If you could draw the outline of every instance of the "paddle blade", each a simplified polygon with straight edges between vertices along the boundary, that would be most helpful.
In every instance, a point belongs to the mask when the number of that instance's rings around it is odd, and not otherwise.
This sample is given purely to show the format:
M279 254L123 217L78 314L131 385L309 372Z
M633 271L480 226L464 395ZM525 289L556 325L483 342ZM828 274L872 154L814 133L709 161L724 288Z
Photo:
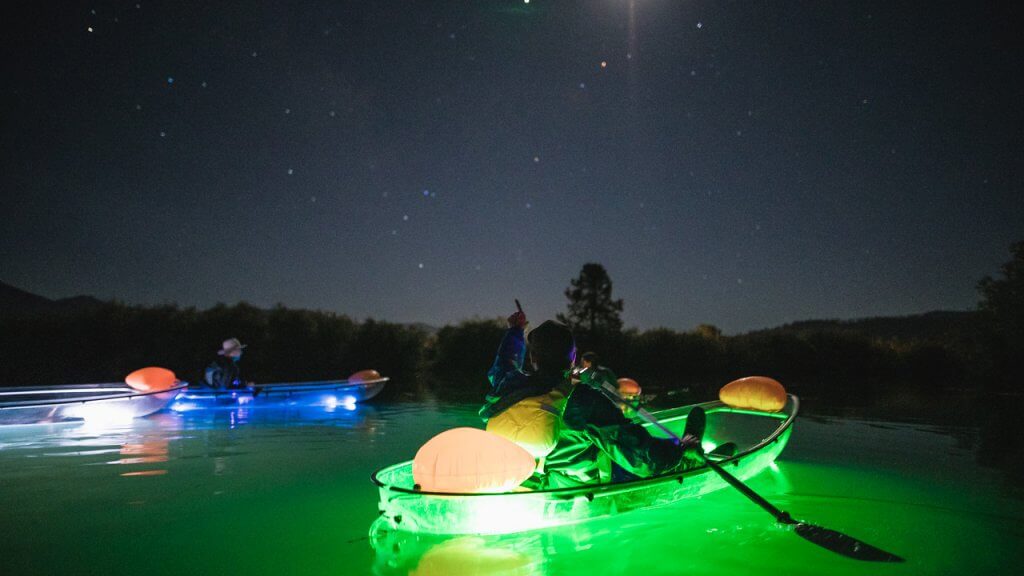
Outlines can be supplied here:
M798 523L795 528L796 533L810 542L834 552L856 560L876 562L904 562L903 558L880 549L837 531L822 527L804 523Z

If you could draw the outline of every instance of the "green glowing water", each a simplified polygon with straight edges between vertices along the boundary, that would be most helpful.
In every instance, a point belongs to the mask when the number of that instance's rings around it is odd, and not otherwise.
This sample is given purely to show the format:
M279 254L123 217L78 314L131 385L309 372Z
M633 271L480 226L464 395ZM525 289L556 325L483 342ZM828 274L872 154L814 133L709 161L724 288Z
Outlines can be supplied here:
M421 538L399 534L380 535L371 542L366 533L377 514L377 493L367 476L378 467L411 457L417 447L432 435L453 426L475 425L474 406L398 405L298 412L284 408L163 414L121 428L105 429L74 425L0 428L0 571L4 574L536 574L593 576L605 574L1016 574L1024 558L1024 502L1008 493L996 472L976 466L971 448L976 430L801 416L777 468L752 479L751 486L796 517L842 531L907 558L905 565L863 564L835 556L774 525L771 518L730 489L660 509L515 536L476 538Z

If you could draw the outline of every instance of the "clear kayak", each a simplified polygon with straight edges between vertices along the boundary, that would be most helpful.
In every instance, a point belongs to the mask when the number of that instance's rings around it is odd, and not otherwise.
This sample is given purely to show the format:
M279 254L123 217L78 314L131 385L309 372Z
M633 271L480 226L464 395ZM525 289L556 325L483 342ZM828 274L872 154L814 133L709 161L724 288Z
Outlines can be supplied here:
M55 386L0 388L0 425L53 423L80 420L113 423L126 421L133 418L146 416L162 409L184 391L188 384L180 381L169 388L151 391L139 391L123 383L61 385Z
M245 405L256 403L278 404L283 403L330 407L351 405L371 399L382 391L389 378L382 377L366 380L337 380L263 384L236 389L225 389L202 386L189 388L174 401L170 408L178 412L217 406Z
M643 479L543 490L526 490L498 493L443 493L419 491L414 488L411 460L380 469L370 477L378 487L380 516L371 529L371 534L392 529L407 532L451 535L512 533L579 522L669 504L727 487L726 482L707 466ZM726 457L710 456L736 477L744 481L770 467L787 444L799 407L799 398L789 394L784 408L776 413L734 408L717 401L662 410L653 413L661 423L674 432L682 433L687 416L694 406L702 407L708 416L703 448L709 453L717 446L731 441L737 445L736 454ZM651 435L665 437L664 433L648 425Z

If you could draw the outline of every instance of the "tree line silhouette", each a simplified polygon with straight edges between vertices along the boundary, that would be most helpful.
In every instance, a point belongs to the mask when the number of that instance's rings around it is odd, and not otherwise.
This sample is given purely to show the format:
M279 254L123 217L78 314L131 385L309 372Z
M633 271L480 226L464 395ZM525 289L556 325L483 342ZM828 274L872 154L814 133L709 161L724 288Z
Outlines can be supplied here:
M1003 266L1001 278L984 278L978 286L982 296L978 311L848 322L807 322L729 337L713 326L703 324L690 331L621 329L622 301L611 298L612 281L601 264L588 263L566 291L567 313L558 317L573 326L581 351L592 350L618 374L639 380L647 393L688 395L701 399L713 396L721 385L737 377L755 374L774 376L799 395L852 403L875 401L897 393L934 394L949 390L979 390L991 393L1019 392L1024 336L1021 296L1024 292L1024 244L1012 246L1013 258ZM432 330L422 327L372 320L358 322L338 313L276 307L264 310L247 304L219 305L203 310L172 305L146 307L110 302L78 308L0 314L0 386L115 381L141 366L158 365L173 369L183 380L196 381L224 339L234 335L250 346L242 364L246 379L261 382L342 378L359 369L374 368L393 378L388 396L430 394L452 399L480 399L487 390L485 375L505 328L501 319L474 319Z

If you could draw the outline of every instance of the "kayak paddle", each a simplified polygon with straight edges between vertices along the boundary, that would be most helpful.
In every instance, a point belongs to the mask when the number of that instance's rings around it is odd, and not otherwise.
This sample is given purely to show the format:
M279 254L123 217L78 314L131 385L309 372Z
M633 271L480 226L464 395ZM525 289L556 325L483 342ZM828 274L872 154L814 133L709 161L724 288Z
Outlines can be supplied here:
M796 533L806 540L833 552L856 560L878 562L903 562L904 559L840 532L791 518L790 514L776 507L704 454L702 449L698 451L705 464L732 486L741 492L749 499L773 516L779 524L792 525ZM606 383L601 388L608 395L613 395L612 399L634 408L640 416L665 433L677 443L681 443L679 436L657 420L653 415L638 405L633 406L619 395L617 390Z

